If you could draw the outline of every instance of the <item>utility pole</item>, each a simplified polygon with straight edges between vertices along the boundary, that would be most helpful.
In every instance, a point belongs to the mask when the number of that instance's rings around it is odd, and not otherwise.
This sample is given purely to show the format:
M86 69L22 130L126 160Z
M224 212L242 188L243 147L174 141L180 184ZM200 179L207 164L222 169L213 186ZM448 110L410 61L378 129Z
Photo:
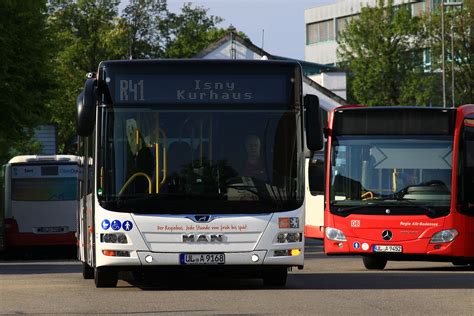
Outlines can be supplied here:
M442 84L443 104L444 109L446 106L446 92L445 71L445 49L444 24L444 8L445 4L444 0L442 0L441 5L441 29L442 53Z
M445 0L441 0L441 22L442 44L442 73L443 95L443 107L446 107L446 93L445 70L445 37L444 16L444 11L446 6L450 7L461 6L464 4L461 2L445 2ZM451 51L452 73L451 83L452 95L452 106L455 107L454 86L454 22L452 17L451 24Z

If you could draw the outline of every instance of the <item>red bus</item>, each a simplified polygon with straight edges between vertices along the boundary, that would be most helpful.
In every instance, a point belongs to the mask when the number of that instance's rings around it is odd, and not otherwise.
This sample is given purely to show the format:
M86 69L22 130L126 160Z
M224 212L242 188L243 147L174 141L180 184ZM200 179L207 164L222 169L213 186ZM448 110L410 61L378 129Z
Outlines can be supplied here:
M456 108L384 107L362 107L358 106L337 108L331 113L327 131L328 141L326 155L325 230L324 248L327 255L361 255L366 269L384 269L388 260L446 261L458 265L474 264L474 105L466 105Z

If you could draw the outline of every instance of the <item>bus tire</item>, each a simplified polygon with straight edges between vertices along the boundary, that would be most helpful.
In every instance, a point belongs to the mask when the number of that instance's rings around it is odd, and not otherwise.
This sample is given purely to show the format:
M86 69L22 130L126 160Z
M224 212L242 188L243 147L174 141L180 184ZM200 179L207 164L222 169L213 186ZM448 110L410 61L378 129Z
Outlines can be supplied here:
M118 272L115 270L111 268L107 267L98 267L100 268L95 268L94 273L95 284L97 288L107 288L116 287L118 280Z
M387 263L387 259L376 257L367 256L363 256L363 263L366 269L371 270L383 270L385 267Z
M267 268L263 273L263 280L264 286L279 287L283 287L286 285L287 279L288 271L287 267L270 267L272 268Z
M84 279L94 279L94 269L87 264L86 262L82 262L82 274Z

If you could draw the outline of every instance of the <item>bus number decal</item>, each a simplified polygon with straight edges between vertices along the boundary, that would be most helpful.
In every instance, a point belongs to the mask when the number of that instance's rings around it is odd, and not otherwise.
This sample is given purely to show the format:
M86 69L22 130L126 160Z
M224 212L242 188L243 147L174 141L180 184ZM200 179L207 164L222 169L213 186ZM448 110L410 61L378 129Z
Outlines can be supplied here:
M140 81L136 82L133 80L120 80L120 101L144 101L144 84L143 80L138 80Z

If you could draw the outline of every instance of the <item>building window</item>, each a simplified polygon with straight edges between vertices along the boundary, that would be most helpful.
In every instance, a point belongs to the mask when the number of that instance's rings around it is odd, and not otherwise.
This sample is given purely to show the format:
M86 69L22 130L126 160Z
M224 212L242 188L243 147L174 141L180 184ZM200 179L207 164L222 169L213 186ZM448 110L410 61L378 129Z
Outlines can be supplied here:
M306 27L307 41L307 45L326 41L330 41L335 39L334 32L334 20L333 19L325 21L309 24L308 23Z
M427 10L426 6L430 4L428 4L423 1L420 2L412 3L412 9L411 7L412 16L420 16L426 12L427 11L429 11L429 6Z
M423 66L424 72L428 72L428 73L432 71L432 70L431 51L429 49L425 49L424 51L423 49Z
M336 26L337 38L339 38L339 34L343 32L346 28L349 23L357 16L353 15L351 16L349 16L337 18L336 22Z

